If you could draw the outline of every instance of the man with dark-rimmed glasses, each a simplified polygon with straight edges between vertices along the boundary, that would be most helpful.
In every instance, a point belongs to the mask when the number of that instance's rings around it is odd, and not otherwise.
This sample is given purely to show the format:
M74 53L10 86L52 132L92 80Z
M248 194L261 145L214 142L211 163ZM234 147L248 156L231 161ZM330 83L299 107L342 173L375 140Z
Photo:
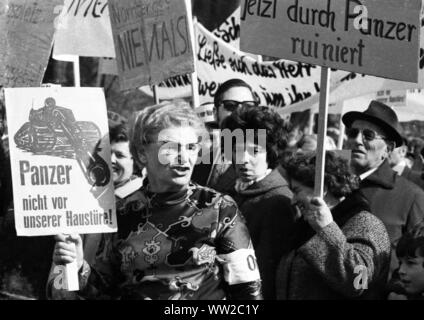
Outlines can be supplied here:
M378 101L371 101L366 111L360 112L353 111L344 114L342 120L346 127L346 133L348 138L347 145L351 152L351 166L360 179L360 189L362 193L369 202L372 213L381 219L385 223L391 242L393 250L403 233L411 230L424 219L424 192L417 186L404 178L397 175L391 168L388 160L389 154L393 149L402 145L402 137L399 131L400 127L396 113L388 106ZM398 266L396 257L392 253L391 271L395 270Z
M258 100L249 84L240 79L230 79L221 84L216 91L214 98L214 113L217 124L220 128L224 119L230 115L241 106L250 106L254 107L260 105ZM224 193L232 191L235 183L236 177L234 170L230 165L231 161L225 162L220 152L214 152L211 149L209 164L201 163L196 166L193 173L192 180L200 184L207 186ZM214 146L217 151L220 146Z
M214 96L214 103L216 119L220 127L223 121L223 120L239 107L243 105L252 106L258 106L258 101L251 87L244 81L240 79L230 79L220 85Z

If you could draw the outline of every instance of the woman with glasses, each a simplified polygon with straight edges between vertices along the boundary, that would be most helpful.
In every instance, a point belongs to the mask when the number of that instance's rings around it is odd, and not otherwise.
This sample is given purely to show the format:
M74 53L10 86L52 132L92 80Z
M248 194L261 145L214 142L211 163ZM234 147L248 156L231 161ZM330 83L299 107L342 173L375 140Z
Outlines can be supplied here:
M358 187L358 178L349 171L348 162L332 152L327 152L325 162L324 185L324 198L314 197L315 169L316 158L315 153L297 154L285 164L290 180L291 188L294 194L293 203L302 218L293 227L293 237L290 244L291 251L282 258L278 267L276 288L278 299L302 300L343 299L384 299L386 282L390 263L390 241L384 224L370 212L369 204L360 192L356 191Z
M84 258L80 237L76 234L67 239L61 235L56 237L57 241L54 253L54 262L58 265L76 260L79 267L80 295L86 298L131 299L257 299L261 298L259 273L256 264L255 252L251 246L250 237L236 204L230 197L221 195L213 190L190 183L193 167L197 160L201 139L206 133L203 123L186 103L165 103L147 108L136 115L130 136L131 140L130 146L133 157L140 165L146 168L147 177L141 190L143 196L133 204L133 208L118 218L118 232L109 243L103 255L103 267L96 270L96 265L90 266ZM77 244L75 250L69 242Z
M117 218L119 222L121 215L126 215L129 210L132 210L133 204L143 196L140 190L145 174L135 165L134 160L130 152L128 128L126 124L120 124L111 127L109 131L109 138L111 147L112 181L113 179ZM89 264L93 265L96 263L95 268L99 269L103 263L103 259L107 244L111 241L113 234L107 233L103 234L88 234L83 236L84 258ZM49 299L63 299L70 300L80 298L72 292L60 290L51 291L49 288L48 292L53 294ZM52 268L49 278L49 286L53 285L52 281L55 277L54 268Z
M276 113L266 107L255 107L243 106L236 110L223 123L224 152L231 151L231 155L226 158L232 158L232 164L237 176L235 187L232 193L243 215L246 219L248 228L251 235L261 274L263 292L265 299L275 299L275 273L278 262L285 249L295 218L294 212L290 206L292 194L285 179L280 174L277 168L282 152L286 149L288 133L283 119ZM232 144L225 143L226 139L233 137ZM231 146L232 150L226 150L225 144Z

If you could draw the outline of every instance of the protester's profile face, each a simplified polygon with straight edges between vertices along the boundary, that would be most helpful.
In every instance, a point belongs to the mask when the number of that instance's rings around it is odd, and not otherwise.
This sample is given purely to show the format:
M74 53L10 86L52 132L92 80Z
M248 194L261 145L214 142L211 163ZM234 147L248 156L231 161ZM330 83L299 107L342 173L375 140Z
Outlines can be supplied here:
M348 136L347 146L351 151L351 164L355 171L360 174L374 168L377 168L382 162L382 161L388 157L388 147L384 138L385 134L381 128L374 123L364 120L355 120L352 124L350 129L356 129L360 132L355 136ZM363 134L368 132L365 130L370 130L374 132L374 139L370 139L370 135Z
M145 148L143 152L140 156L140 160L145 164L150 185L153 192L165 192L178 191L187 187L190 181L194 166L197 160L199 149L199 138L195 129L189 126L182 126L180 127L172 127L161 130L156 136L153 142L149 143Z
M253 142L252 139L246 139L246 142L238 142L233 145L232 154L232 160L235 167L236 174L242 181L247 182L253 181L265 175L268 168L266 146L262 146Z
M416 294L424 294L424 257L418 255L415 257L399 257L399 276L403 287L406 293L411 295Z
M293 197L291 202L297 211L299 216L301 215L303 216L305 211L310 209L310 203L311 199L315 196L314 188L310 187L295 179L292 179L290 185L291 190L293 193ZM325 187L324 200L330 208L340 201Z
M132 176L133 172L133 159L130 152L129 145L129 141L123 142L111 142L111 151L112 173L112 178L115 185L117 185L127 180Z
M239 102L252 102L252 104L255 100L252 93L249 88L245 87L232 87L223 93L222 98L221 96L221 101L231 100ZM230 115L235 110L228 110L222 106L221 106L217 108L217 120L220 126L221 126L224 119Z
M308 186L297 180L293 179L291 181L291 189L293 193L292 204L300 214L300 215L304 215L305 210L309 210L309 206L310 202L314 195L314 189Z
M390 166L394 166L400 163L406 156L406 148L405 146L401 146L401 147L396 148L391 152L390 153L388 158Z

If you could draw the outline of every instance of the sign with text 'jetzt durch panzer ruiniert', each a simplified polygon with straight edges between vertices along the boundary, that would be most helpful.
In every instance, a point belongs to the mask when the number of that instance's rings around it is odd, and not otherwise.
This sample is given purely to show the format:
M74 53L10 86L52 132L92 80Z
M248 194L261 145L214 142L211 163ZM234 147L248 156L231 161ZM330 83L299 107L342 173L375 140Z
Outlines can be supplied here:
M242 0L241 19L241 37L240 46L243 51L276 57L365 74L411 82L418 82L418 67L421 0L261 0Z

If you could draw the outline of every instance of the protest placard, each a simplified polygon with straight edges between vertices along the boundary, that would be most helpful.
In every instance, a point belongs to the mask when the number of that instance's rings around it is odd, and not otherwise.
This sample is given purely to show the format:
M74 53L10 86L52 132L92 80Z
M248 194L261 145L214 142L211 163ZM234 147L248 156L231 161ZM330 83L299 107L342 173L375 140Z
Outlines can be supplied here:
M395 111L400 122L419 121L424 121L424 92L420 90L380 90L380 91L369 94L346 100L343 103L343 113L353 111L364 112L371 100L376 100L391 106L394 111Z
M407 90L380 90L376 92L376 94L374 100L378 101L391 106L393 107L396 106L402 106L406 104L407 92Z
M5 98L8 123L14 201L15 225L18 236L31 236L59 234L116 232L116 222L114 192L111 177L110 150L105 99L103 91L98 88L15 88L5 90Z
M66 55L88 56L95 57L115 57L115 52L109 15L108 0L102 0L81 1L69 0L65 0L58 23L57 30L55 37L53 55L56 59L61 59L61 56Z
M320 68L308 64L281 60L266 62L260 62L230 45L210 32L199 23L194 26L197 44L197 58L196 63L197 67L200 103L211 102L219 85L227 80L234 78L239 78L244 80L252 86L254 92L261 104L278 108L282 108L307 98L319 92L319 80ZM189 95L190 79L188 75L169 78L157 86L159 98L164 99ZM341 72L333 78L334 82L346 76L347 72ZM144 86L142 91L151 94L151 90Z
M121 87L122 90L140 87L144 85L151 85L156 84L168 78L176 75L192 73L194 69L194 64L187 10L185 0L175 0L171 1L157 0L150 1L144 0L137 1L127 0L109 0L109 8Z
M418 82L418 67L421 0L350 0L342 1L320 0L279 0L261 1L243 0L241 12L241 33L240 48L244 51L310 63L317 65L400 80L414 82Z
M408 0L401 2L390 0L385 1L377 0L351 0L333 2L333 7L331 0L314 1L310 0L257 1L244 0L241 12L241 49L248 52L259 53L322 66L319 100L318 138L314 195L323 197L325 157L325 146L324 141L326 132L330 82L330 67L340 69L407 81L418 82L418 70L421 0ZM389 63L391 68L387 68Z
M201 59L196 60L198 76L200 103L212 102L215 91L221 83L232 78L241 78L248 82L252 87L256 95L260 98L261 104L275 107L282 115L309 109L318 102L320 68L312 65L282 60L259 62L241 51L233 47L204 28L201 24L197 22L194 26L197 40L201 42L203 46L198 46L196 53ZM415 88L423 85L407 82L393 80L343 71L333 71L331 85L331 101L340 101L383 89L398 88ZM162 99L172 99L190 96L190 90L191 80L189 75L184 75L169 78L159 84L157 88L158 95ZM214 68L213 60L203 58L209 51L221 57L220 67ZM153 96L150 86L145 86L140 89L148 95ZM424 83L424 69L420 69L420 83ZM310 72L293 72L303 66L304 70ZM269 72L254 72L250 70L269 70ZM245 68L236 68L235 66L244 64Z
M0 0L0 85L7 87L19 87L38 86L41 84L51 51L53 38L55 27L55 17L61 12L54 9L61 4L61 0L44 1L30 0Z
M424 85L424 49L422 44L424 43L424 32L421 32L421 37L419 83L415 83L381 78L363 74L343 71L332 71L331 94L331 101L341 101L381 90L394 89L407 89L422 88ZM188 75L171 77L160 83L157 88L158 94L161 99L170 99L190 96L190 88L191 80ZM292 104L283 106L278 103L282 100L276 99L274 100L277 104L273 104L272 98L266 101L267 105L277 107L280 114L284 116L293 112L300 112L304 110L309 109L318 103L319 93L314 89L310 94ZM209 69L200 67L198 74L199 84L209 83L215 79L227 79L243 77L243 74L229 68L217 70ZM197 34L202 33L208 40L208 42L215 44L219 50L226 57L228 51L234 55L245 55L247 54L229 45L226 51L226 41L231 39L228 37L217 37L215 31L212 33L201 27L197 27L202 24L197 23L194 27ZM259 82L261 86L253 89L261 96L261 91L270 92L268 82L279 82L281 86L287 87L290 79L276 79L261 77L257 77L257 81L253 78L248 79L250 84L251 82L255 88L255 83ZM319 73L314 72L309 76L304 76L303 81L297 84L297 89L302 92L306 91L302 83L308 84L313 83L317 84L317 88L319 88ZM200 93L201 101L212 101L214 96L208 91ZM150 87L146 86L139 89L152 97L152 92ZM196 61L197 65L201 65L205 63L204 61ZM289 66L291 62L287 60L282 60ZM271 62L257 62L262 67L262 63L268 64ZM202 69L209 71L203 74ZM422 26L424 26L424 19L422 18ZM232 56L228 56L225 63L228 63L228 58ZM329 112L333 113L330 107ZM319 71L319 67L315 69ZM265 103L261 100L261 104Z

